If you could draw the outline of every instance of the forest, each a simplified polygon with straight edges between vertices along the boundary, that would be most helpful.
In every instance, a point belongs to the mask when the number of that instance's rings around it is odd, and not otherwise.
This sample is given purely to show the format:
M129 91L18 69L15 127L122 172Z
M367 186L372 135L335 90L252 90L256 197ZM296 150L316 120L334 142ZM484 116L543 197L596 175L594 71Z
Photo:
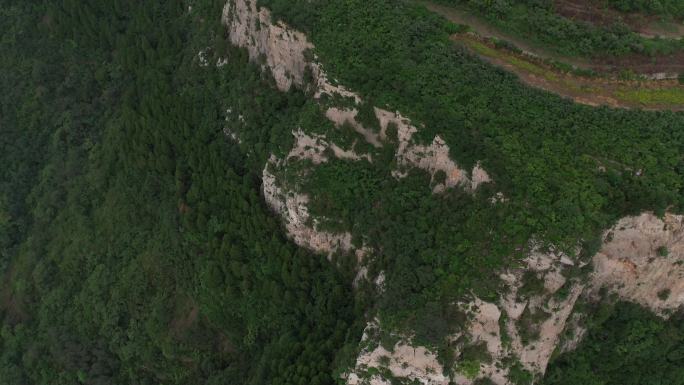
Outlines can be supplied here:
M333 4L320 2L320 9L312 11L312 15L320 14L321 20L301 27L313 31L311 35L325 67L334 77L379 105L403 112L417 125L425 124L418 136L427 143L438 133L451 147L451 156L467 170L480 160L509 201L504 232L509 233L512 243L523 242L533 234L541 235L546 241L562 248L574 248L578 240L590 240L612 221L622 216L648 210L662 212L669 207L676 211L682 204L682 173L684 166L682 156L684 117L681 113L635 111L581 106L547 93L522 86L514 76L486 65L447 40L451 25L418 6L380 1L361 7L360 0ZM331 177L329 182L344 184L339 177Z
M681 312L666 322L637 305L622 302L612 305L604 305L592 310L588 333L581 345L576 351L560 355L550 366L542 383L546 385L577 385L581 384L594 385L633 385L680 384L684 383L684 326Z
M648 210L681 212L684 165L682 155L684 116L680 113L585 107L538 90L524 87L514 76L484 64L447 39L455 27L413 3L348 1L342 3L312 2L306 17L291 17L297 1L260 0L282 18L310 34L323 65L333 77L378 105L405 113L420 130L418 136L427 144L437 134L451 145L451 156L467 170L479 160L508 200L506 205L488 205L492 190L484 190L474 196L455 189L436 202L431 193L429 175L419 172L399 181L392 180L387 162L350 162L338 159L316 168L302 187L313 196L312 211L322 217L339 219L332 228L350 231L383 251L376 259L375 270L386 272L386 291L376 302L384 323L414 331L421 342L444 350L444 336L460 328L449 305L469 289L482 298L493 299L499 293L497 270L515 263L531 240L538 240L571 253L579 243L582 247L581 258L589 258L598 250L600 233L618 218Z
M222 2L208 2L189 13L183 1L160 2L153 6L125 0L84 3L79 1L35 2L2 0L2 89L1 121L0 238L2 242L2 269L0 351L0 384L332 384L347 341L355 345L361 335L355 320L360 310L345 269L298 248L285 239L278 224L260 201L258 173L271 143L278 143L276 132L301 111L302 95L277 93L243 53L224 44L219 21ZM264 148L252 166L241 149L223 133L225 108L231 105L244 111L246 123ZM232 60L220 70L199 67L196 52L211 43Z
M498 294L494 270L516 263L531 238L568 251L582 243L586 259L596 250L599 233L619 217L646 210L682 212L684 165L684 114L581 107L544 92L524 87L514 76L489 66L447 40L455 26L409 2L390 0L359 1L259 0L277 16L309 34L327 72L374 104L401 111L424 126L419 139L428 143L437 133L451 145L451 156L468 169L480 160L496 182L474 195L457 188L435 199L427 173L415 171L402 181L390 177L391 149L377 150L376 163L331 161L300 182L312 196L312 213L339 220L325 225L349 231L381 251L369 268L387 273L386 291L380 297L369 288L352 289L355 260L336 255L331 260L293 245L261 198L261 171L270 154L289 151L293 126L322 130L322 113L303 91L278 92L268 74L249 62L246 52L230 46L220 19L223 0L142 2L131 0L92 1L0 0L1 85L0 104L0 229L0 384L335 384L354 359L368 313L377 309L388 327L415 330L417 341L444 349L444 337L459 327L449 304L471 290L486 299ZM666 322L632 305L616 304L592 319L588 337L576 352L559 356L549 369L548 384L635 383L650 365L664 373L658 384L676 384L681 375L684 331L679 317ZM629 52L633 39L629 33L610 42L571 46L576 37L559 32L574 54ZM508 204L492 205L488 199L496 188L508 197ZM240 132L240 144L226 134L227 127ZM666 349L653 356L659 341L669 341ZM213 63L226 58L225 65L202 65L202 57ZM615 352L625 359L607 360ZM623 345L624 335L636 343ZM489 16L498 11L481 8Z

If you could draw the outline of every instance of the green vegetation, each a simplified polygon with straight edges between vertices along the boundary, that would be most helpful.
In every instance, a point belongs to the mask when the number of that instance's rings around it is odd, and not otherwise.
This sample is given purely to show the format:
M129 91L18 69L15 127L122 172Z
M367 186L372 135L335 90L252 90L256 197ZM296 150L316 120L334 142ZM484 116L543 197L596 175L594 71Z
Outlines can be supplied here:
M0 120L0 244L3 280L0 289L0 384L335 384L335 367L354 351L341 349L347 342L354 348L360 338L350 276L321 257L302 251L283 238L277 221L268 214L260 200L258 175L269 152L288 147L292 120L297 120L306 99L301 93L281 94L274 90L255 67L248 65L246 53L228 48L219 22L222 0L195 4L190 14L184 1L165 1L154 4L128 0L36 2L2 0L0 6L1 85ZM221 68L199 66L197 52L210 44L216 48L207 54L212 61L225 56L231 60ZM224 127L244 131L243 142L250 156L223 134ZM234 110L226 121L226 108Z
M513 384L518 385L531 385L533 381L534 377L530 372L523 368L521 364L515 363L510 369L508 378Z
M619 303L615 306L603 305L609 307L601 311L592 310L588 325L589 329L585 338L576 351L563 354L550 364L543 385L577 385L594 384L617 385L653 385L658 384L679 385L684 384L684 324L681 313L673 315L668 321L664 321L647 310L636 305L627 303Z
M492 358L487 349L486 342L481 342L476 344L464 347L461 353L457 369L467 378L472 379L476 377L479 373L481 363L491 363Z
M539 339L540 333L540 327L543 322L551 316L551 314L540 308L535 309L531 309L530 306L527 306L520 317L518 321L519 332L523 345L527 345Z
M657 295L660 300L664 301L668 299L671 293L671 290L669 289L663 289L658 292Z
M684 105L684 88L670 85L660 85L656 82L636 82L638 76L631 71L624 71L618 77L621 81L630 80L632 82L614 82L599 78L593 74L575 70L560 63L546 60L542 61L533 57L513 53L506 48L502 49L490 47L478 38L468 35L454 35L452 39L463 44L485 59L492 60L498 65L504 65L527 81L532 81L534 86L550 89L564 96L577 96L597 103L609 99L614 99L616 103L627 106L634 105L646 108L658 108L669 107L678 108ZM539 84L538 79L543 79L543 83Z
M653 14L679 18L684 18L684 2L677 0L606 0L607 4L614 8L623 12L635 12L649 14Z
M656 55L667 54L684 49L684 42L673 40L656 40L644 38L633 32L625 25L617 23L609 27L595 26L586 22L571 20L556 13L553 1L524 0L518 1L461 0L437 0L443 4L462 7L484 18L498 28L530 41L561 55L592 57L607 56L618 56L632 53L648 55ZM620 3L628 3L623 0Z
M642 89L637 89L621 90L617 92L617 95L625 100L640 103L644 105L655 104L661 104L679 106L684 105L684 88L679 87L677 88L655 89L650 89L646 88Z
M512 214L506 206L492 207L486 194L475 196L459 189L453 190L436 200L431 188L429 176L425 172L412 170L406 178L398 180L391 176L391 166L395 149L388 145L374 154L374 162L333 159L312 169L301 186L311 195L310 212L318 217L333 218L338 222L327 221L323 224L327 229L351 231L358 245L364 244L374 250L383 250L382 254L375 257L374 271L386 271L386 284L389 289L378 303L388 325L400 320L409 320L417 338L431 345L439 344L450 328L446 322L453 300L473 289L484 297L494 298L498 284L494 271L502 262L501 255L517 253L508 239L516 239L516 234L508 231L502 224Z
M479 374L480 366L480 361L464 359L459 362L457 370L464 376L469 379L473 379Z
M377 105L408 115L417 126L425 125L416 136L428 143L438 134L451 146L451 156L467 170L479 159L496 182L474 196L456 189L436 198L429 188L428 175L417 171L398 181L388 175L393 145L388 144L375 155L373 164L336 160L313 170L303 189L312 193L312 213L328 218L343 218L345 228L378 251L376 271L385 270L387 290L378 303L389 326L407 322L415 327L426 312L446 319L448 304L476 285L475 292L486 298L495 298L498 282L494 272L523 253L531 238L543 240L571 253L578 241L592 240L616 218L646 210L663 211L670 204L681 208L684 164L679 152L684 144L684 115L675 113L616 110L579 106L546 93L522 87L515 77L487 66L451 44L449 24L423 8L402 2L352 0L344 2L310 2L313 17L301 26L285 10L273 17L284 18L296 27L310 31L317 53L330 75ZM506 204L492 205L488 199L499 190L509 199ZM621 165L602 172L596 159L606 159ZM360 191L355 200L346 191ZM440 330L451 330L447 321ZM267 6L275 1L260 1Z
M659 246L657 250L658 255L662 257L666 257L669 255L669 251L667 247L665 246Z
M593 238L618 217L644 210L682 209L684 118L683 114L586 108L522 86L513 76L484 64L448 41L455 27L419 7L395 0L349 1L263 0L277 15L310 34L327 72L377 105L399 110L421 128L417 139L429 143L438 133L451 147L452 157L467 170L480 160L496 182L473 193L456 188L435 196L428 173L411 169L403 180L391 177L396 142L372 151L373 162L333 160L296 181L312 196L311 213L329 219L323 226L352 232L355 242L376 250L369 270L386 273L385 292L371 301L365 288L352 292L352 261L336 255L332 262L296 247L283 236L279 220L268 213L259 195L261 170L271 152L282 156L292 146L291 129L336 133L339 143L354 143L345 129L335 130L303 92L277 93L270 78L248 62L246 52L229 47L219 21L223 0L198 1L189 11L186 1L174 0L152 4L131 0L85 2L0 0L1 85L0 186L0 384L332 384L339 381L338 370L352 362L364 317L375 306L388 330L413 329L417 343L444 348L444 337L463 324L454 301L472 292L488 301L499 296L498 269L517 262L533 240L569 251ZM682 366L674 344L663 376L674 378ZM515 383L530 383L531 374L513 365ZM464 370L470 374L483 358L474 353ZM597 158L621 166L598 172ZM492 204L491 197L500 190L508 202ZM231 141L224 131L238 134L241 144ZM223 68L213 65L220 57L229 59ZM369 104L361 114L372 121ZM210 63L202 67L198 52Z
M529 299L533 295L538 294L542 294L544 291L544 280L538 276L536 272L530 270L526 270L522 278L522 286L519 288L517 293L520 298L525 299Z

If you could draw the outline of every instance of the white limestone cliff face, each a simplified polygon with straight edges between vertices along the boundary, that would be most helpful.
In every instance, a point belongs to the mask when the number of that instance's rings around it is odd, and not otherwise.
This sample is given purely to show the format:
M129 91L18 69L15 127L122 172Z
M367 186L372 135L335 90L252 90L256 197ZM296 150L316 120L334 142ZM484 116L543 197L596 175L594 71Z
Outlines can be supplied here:
M306 35L289 27L283 22L273 21L270 13L266 8L257 9L256 0L230 0L224 7L222 20L228 29L230 40L236 46L246 48L252 60L256 62L265 59L263 66L271 72L279 89L287 92L292 86L305 87L305 75L308 70L312 76L315 89L314 97L318 100L323 94L351 98L357 104L362 102L361 97L342 86L332 84L313 54L306 55L315 47L308 41ZM380 148L385 137L384 132L389 124L396 124L399 130L400 145L396 156L402 164L418 167L433 173L440 170L448 174L445 184L447 188L466 183L468 188L475 189L479 184L491 181L485 170L479 165L473 170L473 182L469 179L466 172L458 167L449 157L449 147L438 135L431 144L426 146L412 145L412 136L418 129L398 113L376 108L375 113L383 132L375 133L364 127L356 118L358 110L347 107L329 107L325 115L338 126L347 123L366 138L367 142ZM314 58L307 61L307 56Z
M454 380L455 384L469 385L479 378L487 378L499 385L509 384L508 378L509 368L504 364L511 359L521 364L523 368L538 376L543 375L549 360L559 341L575 303L582 292L583 285L579 283L568 283L562 274L563 264L562 259L567 263L571 262L565 255L534 251L525 261L525 267L502 273L502 280L506 283L507 291L496 303L485 302L478 298L461 306L470 314L471 321L466 332L470 345L484 343L491 360L487 362L480 362L480 370L476 377L468 378L461 373L455 373ZM528 298L520 298L518 291L523 283L522 278L526 271L535 272L543 281L544 289ZM558 299L553 295L567 283L570 284L569 294L564 299ZM536 332L536 337L527 343L523 342L522 333ZM541 314L541 317L530 318L529 314ZM526 312L529 319L523 322Z
M667 215L661 220L650 213L623 219L605 233L603 246L592 262L595 270L588 282L566 281L562 271L575 262L567 256L536 252L531 254L523 268L501 273L508 290L495 302L485 302L477 298L463 305L471 319L464 333L472 343L484 343L492 361L481 363L478 378L488 378L498 385L509 384L505 360L512 358L538 377L543 374L554 350L562 343L560 336L571 325L576 326L582 316L573 312L577 300L583 295L597 299L599 289L605 288L626 300L638 303L665 317L684 304L684 233L682 216ZM359 95L331 81L312 52L314 48L305 35L272 18L267 9L257 9L256 0L229 0L223 11L223 20L233 45L247 49L250 58L272 74L278 88L284 92L293 87L313 87L314 98L322 101L325 94L349 99L357 106L364 102ZM357 118L358 108L325 104L325 115L339 128L348 125L375 148L385 146L395 139L389 135L390 126L396 130L396 169L392 174L400 179L411 166L425 170L434 178L444 173L444 180L435 181L434 193L457 187L472 191L493 180L479 162L469 172L450 159L449 146L442 137L436 135L430 143L418 143L414 136L420 129L399 113L379 108L373 109L381 131L366 128ZM312 135L297 129L293 132L295 143L285 160L272 157L263 170L263 193L268 205L282 217L288 233L298 245L326 254L355 251L350 234L320 231L308 210L309 197L296 191L277 178L274 171L291 161L309 159L314 166L329 161L329 156L356 161L372 161L370 154L359 154L341 148L321 135ZM404 338L391 352L381 347L362 351L353 370L346 379L348 384L388 384L388 380L377 374L367 378L362 375L371 367L387 369L394 376L417 381L422 384L446 385L450 379L444 376L434 353L423 347L411 347L410 338ZM544 280L544 290L527 298L517 296L524 271L533 271ZM523 343L523 327L533 327L538 335L531 342ZM523 317L530 312L546 314L527 325L522 325ZM451 379L458 384L472 384L473 380L456 372ZM571 349L583 336L579 327L573 340L560 348ZM506 201L504 196L492 197L493 203ZM355 250L360 258L367 250ZM566 295L556 295L565 286Z
M461 186L468 190L473 191L482 184L493 181L479 163L472 170L472 179L465 170L460 167L451 159L449 154L450 148L438 134L429 145L422 145L415 142L414 135L419 130L410 121L398 112L394 113L383 109L375 108L375 114L381 128L379 136L383 141L388 139L387 129L391 126L395 127L398 144L396 155L397 163L404 167L416 167L426 171L431 174L433 179L438 171L444 172L445 180L437 185L434 191L438 192L457 186ZM403 176L402 170L395 170L395 176L399 177Z
M330 150L336 158L356 161L364 159L372 163L372 158L369 153L360 155L351 150L345 150L334 143L327 140L324 135L308 134L300 129L291 132L295 139L294 145L287 156L287 160L294 159L307 159L316 165L327 162L329 160L325 150Z
M450 337L452 341L467 341L456 349L455 373L451 376L444 375L443 369L429 349L421 346L411 346L411 339L404 337L396 344L391 352L379 345L361 350L355 366L347 376L347 385L368 384L374 385L389 384L389 376L405 380L415 380L422 384L446 384L452 381L457 384L470 385L478 379L486 378L499 385L508 385L509 368L506 362L519 362L525 369L538 376L544 373L549 360L558 343L575 304L585 286L577 282L566 282L562 269L572 265L572 260L563 254L543 253L535 250L525 261L524 266L501 274L507 288L506 293L495 303L487 302L475 297L472 301L459 304L470 320L462 332ZM466 346L483 345L491 359L479 363L479 371L475 377L467 377L461 371L460 364L465 357L459 356ZM525 271L535 271L543 282L544 290L527 298L521 298L518 294ZM377 320L369 323L360 345L367 345L368 341L379 337L371 331L378 328ZM521 321L526 311L545 312L546 316L524 325ZM522 343L523 328L535 328L538 336L527 344ZM553 295L566 284L570 285L569 294L562 299ZM388 369L390 372L372 371L373 375L369 376L369 368Z
M295 140L292 148L285 159L279 159L272 155L262 173L262 189L266 203L272 210L280 215L284 222L288 235L298 245L320 253L329 255L338 251L346 253L354 250L359 259L369 251L364 248L354 249L352 242L352 237L349 232L335 233L319 230L318 225L318 219L311 216L308 209L309 195L296 191L296 186L289 186L283 181L277 179L275 171L286 169L289 162L308 160L315 166L329 161L329 156L354 161L364 161L373 162L369 154L358 154L351 150L346 150L326 139L324 135L308 134L300 129L291 132Z
M382 147L381 139L378 133L375 133L371 130L363 126L357 119L358 111L355 109L331 107L326 110L326 117L335 124L338 128L348 123L355 131L363 136L367 142L377 148Z
M228 30L229 38L233 45L247 49L251 60L260 63L272 73L278 88L282 91L288 91L292 86L305 87L305 73L309 72L313 78L313 83L316 87L314 96L318 99L324 94L341 96L354 99L358 103L361 97L341 86L332 84L327 75L322 69L321 65L314 60L307 59L307 54L312 53L313 46L309 41L306 35L288 26L283 21L274 21L269 10L265 8L258 8L255 0L229 0L223 8L222 21Z
M439 171L444 172L444 180L438 182L434 188L434 193L439 193L447 189L459 186L473 192L482 184L492 182L492 180L480 163L476 164L470 174L451 159L450 154L450 147L438 134L429 145L417 144L413 135L419 131L410 121L399 113L395 113L375 107L374 111L380 127L380 132L376 132L363 126L357 119L358 111L354 109L331 107L326 110L326 117L334 123L338 128L347 124L364 137L367 142L377 148L382 147L390 140L387 133L389 126L396 127L397 147L395 158L399 167L392 172L395 177L400 178L405 175L404 170L413 167L426 171L434 178Z
M581 324L583 314L575 312L575 305L580 298L599 300L598 292L602 287L617 294L620 299L638 303L664 318L684 305L684 216L667 214L661 219L649 212L638 216L623 218L604 233L604 243L591 262L595 270L588 278L568 280L563 274L565 270L578 262L568 255L535 250L525 259L522 267L502 272L501 277L506 286L497 302L486 302L476 297L459 305L469 317L465 330L450 339L456 341L465 336L465 344L456 349L457 362L451 380L458 385L469 385L482 378L486 378L498 385L510 385L507 362L516 361L538 379L543 375L555 350L565 351L574 349L583 337L585 330ZM465 346L482 345L491 359L480 363L478 376L468 378L459 370L460 352ZM526 298L519 295L525 272L534 272L543 283L543 288ZM535 337L524 343L523 334L529 335L531 330ZM369 352L362 352L361 356L367 356ZM561 337L569 331L569 337ZM383 380L380 375L375 381ZM564 287L564 295L559 292Z
M305 57L304 53L312 47L303 33L289 28L284 23L272 23L270 13L266 8L257 9L256 0L238 0L227 2L223 10L222 20L228 29L230 41L236 46L246 48L252 61L258 62L264 58L265 64L271 72L279 89L286 92L294 84L300 86L304 84L304 76L308 63Z
M604 288L617 294L620 299L637 303L666 318L675 310L684 306L684 216L667 214L661 219L649 212L637 216L623 218L604 234L604 243L592 261L594 270L587 282L576 281L568 282L562 274L563 268L574 262L566 256L533 252L526 261L527 268L540 274L544 280L544 292L533 296L527 300L521 300L517 295L521 272L505 274L501 276L511 289L496 305L476 299L466 306L475 309L468 332L473 343L484 342L493 359L491 363L482 363L478 378L488 378L498 385L509 384L506 368L501 365L501 360L506 357L515 357L525 368L539 377L543 374L555 349L565 351L574 349L581 340L586 330L580 325L582 314L572 312L577 301L582 295L597 301L599 289ZM546 313L544 319L536 325L539 337L525 345L519 335L522 325L518 322L526 309L534 309ZM568 283L568 293L563 299L556 298L553 294ZM473 380L457 374L453 380L458 384L471 384ZM571 337L566 341L561 340L560 335L567 330L571 331ZM502 342L502 333L507 335L510 342L507 349ZM502 315L506 315L505 322L500 322ZM499 330L503 323L505 331Z
M349 99L356 105L362 103L362 97L340 85L333 84L312 51L314 47L305 35L282 22L273 20L269 10L257 7L256 0L229 0L223 8L222 21L227 29L230 41L233 45L247 49L250 59L272 74L278 88L284 92L294 86L301 88L314 87L313 94L315 99L320 99L325 95ZM459 185L472 190L480 184L492 180L479 165L473 170L473 181L449 156L449 147L440 137L436 137L431 145L420 145L413 143L412 136L418 130L399 114L376 108L375 114L384 131L389 123L398 124L401 141L396 156L400 167L417 167L425 170L434 176L438 171L444 171L446 175L445 181L436 185L434 191L439 192ZM350 250L347 234L320 233L306 223L316 221L307 213L308 196L292 191L277 190L276 174L267 172L268 164L264 170L264 195L272 209L282 216L291 237L298 244L316 251L329 253L335 250ZM335 157L343 159L372 161L370 154L356 154L351 150L346 150L326 140L324 135L309 135L298 129L293 132L295 144L285 161L271 161L271 167L284 167L290 158L309 159L315 165L328 161L326 150L330 149ZM348 124L376 149L385 145L384 133L378 133L363 126L357 119L358 110L354 108L330 106L326 111L326 117L339 127ZM395 176L402 176L402 171L397 169ZM311 81L307 82L307 74L311 75Z
M309 199L307 195L289 191L280 186L275 176L268 168L277 165L278 160L273 156L265 167L262 173L264 198L268 205L282 216L288 233L296 244L314 251L328 255L336 251L349 252L352 248L352 238L350 233L334 233L317 230L315 221L311 220L307 206Z
M593 259L594 271L592 278L592 292L596 293L601 287L605 287L625 300L637 303L651 309L659 315L665 317L684 304L684 216L667 214L661 219L650 213L645 213L638 216L624 218L604 234L604 245Z
M410 339L402 336L389 351L380 345L363 349L357 359L353 371L347 375L346 384L351 385L391 385L389 377L394 377L403 380L414 381L422 385L449 385L449 376L444 375L444 369L437 359L437 355L425 347L411 345ZM376 332L378 328L377 321L372 321L367 325L362 338L362 344L369 342L369 334Z

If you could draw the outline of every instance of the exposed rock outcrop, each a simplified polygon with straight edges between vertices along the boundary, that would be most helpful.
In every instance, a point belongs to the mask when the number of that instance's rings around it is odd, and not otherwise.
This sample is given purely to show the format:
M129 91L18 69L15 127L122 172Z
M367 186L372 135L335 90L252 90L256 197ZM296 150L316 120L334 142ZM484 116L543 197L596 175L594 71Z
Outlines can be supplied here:
M334 233L317 230L316 221L311 219L307 205L309 199L307 195L285 190L278 183L274 174L270 172L269 167L277 164L278 160L273 156L265 167L262 173L264 198L269 206L283 217L288 234L292 237L293 241L299 245L324 254L330 254L336 251L349 252L352 248L352 238L350 233Z
M467 332L471 345L484 342L491 360L487 362L480 362L480 370L477 378L487 378L499 385L509 384L508 375L509 369L505 363L511 359L521 364L523 368L534 374L543 375L550 358L558 343L572 310L584 287L581 283L570 283L569 294L560 299L555 295L567 282L561 271L571 259L562 254L545 253L534 251L525 261L525 267L501 274L502 279L509 289L496 304L483 301L477 298L462 307L470 313L471 319ZM519 292L526 283L522 280L526 273L532 273L540 279L543 288L529 297L521 297ZM457 384L472 384L474 379L457 373L454 380Z
M278 88L282 91L287 91L293 86L303 87L307 85L305 80L307 72L313 77L312 82L315 86L315 98L320 98L324 93L332 96L336 95L360 102L360 97L342 86L332 84L319 62L307 58L313 48L306 35L288 26L281 21L273 21L271 13L267 8L257 8L257 0L229 0L223 8L222 21L228 30L230 40L233 45L247 49L251 60L260 64L271 72L276 82Z
M246 48L252 61L260 62L270 70L280 91L288 91L293 84L300 86L304 85L304 75L308 65L308 61L305 57L305 52L312 48L305 35L288 27L282 22L272 23L270 12L265 8L257 9L256 0L238 0L227 2L223 10L222 20L228 29L230 41L236 46Z
M273 74L279 89L286 91L292 86L305 87L305 76L308 71L313 77L312 83L316 88L314 95L318 98L325 94L351 98L357 104L362 102L360 96L339 85L333 85L313 54L307 55L314 47L308 40L306 35L291 28L282 22L274 22L269 11L265 8L257 9L256 0L232 0L227 3L223 11L223 22L227 26L231 42L236 46L246 48L252 60L257 62L264 61L263 66ZM385 139L388 125L393 124L397 126L399 141L397 156L401 164L422 168L430 172L444 171L447 175L444 183L447 188L466 183L468 188L475 189L479 184L492 181L485 170L478 164L472 171L473 181L449 156L449 147L443 139L437 136L430 145L414 145L412 138L418 129L398 113L375 108L375 114L380 124L381 132L376 133L362 125L357 118L358 110L347 107L329 107L325 115L338 126L347 123L365 138L367 142L379 148ZM313 60L307 60L307 56L312 56Z
M291 28L281 21L274 21L268 9L257 7L256 0L229 0L223 8L222 20L227 29L231 43L247 50L252 61L261 64L263 69L270 71L279 89L287 92L292 86L303 88L314 87L314 99L320 99L325 95L351 100L356 105L362 103L360 96L340 85L333 84L312 51L313 47L306 35ZM472 170L473 180L449 157L449 147L443 139L437 136L430 145L420 145L413 142L413 134L418 130L399 114L375 108L375 114L383 131L379 133L365 127L357 118L358 112L357 108L329 106L326 111L325 116L339 127L348 124L369 143L377 148L382 147L387 139L386 131L389 124L397 124L399 143L396 157L401 168L416 167L426 170L434 177L440 171L445 173L444 180L436 183L434 191L439 192L459 185L471 190L476 189L479 184L492 181L479 164ZM350 251L350 235L318 232L315 228L315 218L310 218L307 207L308 196L278 187L275 174L268 173L268 164L264 170L264 194L269 205L284 218L289 234L297 244L318 251L329 253L335 250ZM350 150L345 150L326 140L324 135L310 135L298 129L293 132L295 143L287 158L309 159L315 165L328 161L326 150L330 149L336 158L372 161L369 154L359 155ZM276 160L270 162L272 166L284 166L284 162ZM394 175L400 177L404 172L397 169ZM314 226L307 226L310 221Z
M447 188L452 188L456 186L461 186L473 192L480 184L493 181L479 163L474 168L472 172L472 179L468 177L467 172L458 166L449 156L450 148L438 134L430 145L423 145L415 143L414 134L418 132L418 128L411 124L409 120L397 112L393 113L383 109L375 108L375 114L381 128L379 137L383 140L388 140L388 129L393 126L396 130L396 137L398 144L396 155L397 163L404 167L417 167L430 173L434 179L438 172L444 172L444 180L438 180L434 192L440 192ZM394 176L400 177L404 174L398 169Z
M444 375L444 369L437 359L437 355L423 346L412 346L409 339L402 337L389 351L380 345L376 345L371 348L364 349L358 357L354 370L347 377L347 385L391 385L389 378L393 377L404 380L413 381L423 385L449 385L449 377ZM369 343L369 334L374 332L377 334L377 322L370 322L364 331L361 343Z
M501 277L507 288L497 302L487 302L477 298L459 305L470 318L464 332L450 338L455 341L466 340L457 350L457 355L467 347L482 345L490 359L479 362L479 372L475 377L467 376L458 368L464 357L457 358L456 371L451 378L456 384L469 385L479 378L486 378L498 385L509 385L510 362L517 362L537 378L542 376L555 350L566 351L575 348L586 331L581 324L583 314L575 312L575 305L581 297L598 300L598 291L603 287L617 294L620 299L638 303L665 318L684 305L684 216L667 214L661 219L650 213L623 218L604 234L604 244L592 260L594 271L588 278L568 280L563 273L578 262L568 255L535 250L525 259L523 267L503 272ZM521 294L530 276L539 281L532 293Z
M269 207L282 217L288 234L296 244L314 251L329 255L337 251L346 253L354 250L350 232L334 233L320 230L318 224L318 218L311 217L308 207L309 195L296 191L296 186L289 186L283 181L278 179L274 170L282 171L287 167L289 162L307 160L316 165L328 162L330 154L336 158L357 161L365 160L371 163L372 159L369 154L360 155L351 150L346 150L327 140L324 135L308 134L300 129L292 132L295 142L292 148L284 160L271 155L262 173L262 188L265 200ZM364 248L355 249L357 257L361 258L368 251Z
M604 234L605 243L593 259L594 271L592 278L592 288L594 295L602 286L618 294L620 298L637 303L650 309L662 316L666 316L684 304L684 216L667 214L661 219L650 213L645 213L639 216L624 218Z
M479 362L479 373L473 378L457 371L451 379L444 375L435 353L424 347L412 347L410 337L402 337L391 351L379 346L362 350L351 373L347 377L347 384L389 384L383 373L428 385L445 385L451 380L459 384L471 384L476 378L487 378L499 385L509 384L508 376L511 360L537 376L542 375L555 348L570 349L582 338L579 314L573 312L576 303L583 294L596 299L600 289L605 288L626 300L636 302L665 317L684 303L684 228L682 216L667 215L661 220L650 213L623 219L605 233L603 247L593 259L594 272L586 282L565 279L564 270L576 262L569 256L535 251L526 259L523 267L502 272L501 277L507 288L497 301L486 302L478 298L460 305L471 317L462 334L466 341L459 348L481 343L492 360ZM379 131L364 126L358 118L359 107L363 101L359 95L331 81L312 52L314 48L305 35L272 18L269 10L257 8L256 0L230 0L223 9L223 20L233 44L248 50L251 60L271 72L278 88L284 92L294 86L308 89L325 107L325 116L339 128L349 126L375 148L396 144L394 177L401 178L409 168L419 168L431 174L435 194L456 186L471 191L493 180L479 162L469 172L451 159L449 145L437 134L430 143L419 143L414 136L420 130L398 112L374 108L374 113L380 127ZM329 161L331 156L355 161L372 160L370 155L342 149L323 135L314 135L298 129L293 132L295 144L285 159L272 158L263 169L263 193L268 205L282 217L288 232L298 245L326 254L354 251L351 234L321 231L308 209L309 196L298 192L275 175L290 161L308 159L314 166ZM525 276L531 273L544 282L537 292L522 295ZM569 342L561 342L561 335L569 326L576 327L575 337ZM351 100L351 105L333 105L340 98ZM493 204L506 201L502 194L492 198ZM368 251L362 248L356 251L359 258ZM209 63L203 52L199 62ZM323 100L324 95L334 96L333 101ZM362 343L367 343L369 338L366 332ZM369 371L369 367L383 370ZM358 277L365 277L360 270Z
M358 111L355 109L340 108L332 107L326 111L326 117L338 127L348 124L358 133L364 137L366 141L376 147L382 147L382 144L380 140L379 134L375 133L371 130L364 127L357 119Z
M368 154L359 155L352 150L346 150L327 140L324 135L308 134L300 129L291 132L295 139L295 144L288 154L287 159L308 159L315 165L327 162L329 158L325 155L326 150L331 150L333 155L337 158L357 161L363 159L372 162L372 157Z

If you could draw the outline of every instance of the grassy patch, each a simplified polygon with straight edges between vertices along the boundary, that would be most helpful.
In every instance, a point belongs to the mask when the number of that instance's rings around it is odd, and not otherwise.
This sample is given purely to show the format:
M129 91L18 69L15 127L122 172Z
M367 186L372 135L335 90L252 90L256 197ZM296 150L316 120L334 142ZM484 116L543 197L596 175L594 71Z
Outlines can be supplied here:
M674 88L652 89L626 89L624 88L616 93L616 96L626 101L635 102L646 105L651 104L682 105L684 104L684 88L680 87L672 87Z
M508 53L491 47L475 39L464 36L459 36L458 40L474 51L478 54L490 58L500 59L508 63L516 68L538 76L541 76L549 80L557 81L558 77L551 71L541 66Z

